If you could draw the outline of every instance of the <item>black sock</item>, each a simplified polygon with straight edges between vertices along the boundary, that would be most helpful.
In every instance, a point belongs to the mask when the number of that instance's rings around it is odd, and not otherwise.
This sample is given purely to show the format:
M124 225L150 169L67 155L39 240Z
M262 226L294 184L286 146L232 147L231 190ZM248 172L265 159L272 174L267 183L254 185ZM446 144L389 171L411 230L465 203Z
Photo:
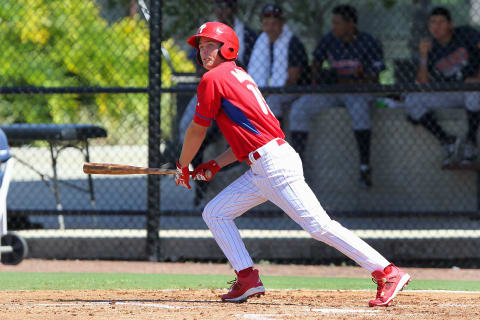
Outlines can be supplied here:
M367 129L368 130L354 130L354 134L357 142L358 152L359 150L360 163L365 165L369 165L370 161L370 148L371 134L371 130Z
M441 144L449 143L453 143L452 138L452 136L446 133L443 129L438 123L432 112L429 112L425 114L419 119L419 122L422 126L439 140Z
M303 161L304 157L305 147L307 142L308 136L308 132L296 131L292 131L291 134L292 146L299 154Z
M477 145L477 132L479 127L480 121L480 112L477 112L467 111L468 129L467 135L466 138L467 140L475 145Z

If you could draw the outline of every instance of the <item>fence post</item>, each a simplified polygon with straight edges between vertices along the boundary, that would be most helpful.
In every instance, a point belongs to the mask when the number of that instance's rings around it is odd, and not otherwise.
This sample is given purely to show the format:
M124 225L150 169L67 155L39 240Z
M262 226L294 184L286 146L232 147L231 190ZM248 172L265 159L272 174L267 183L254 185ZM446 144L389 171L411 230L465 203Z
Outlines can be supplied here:
M149 167L160 167L161 163L160 143L161 131L161 119L160 115L161 95L161 0L151 0L150 13L150 38L149 61L149 80L148 97L149 103L148 154L148 163ZM160 204L160 175L148 175L147 190L147 219L146 223L147 233L147 254L150 261L158 261L160 254L159 232Z

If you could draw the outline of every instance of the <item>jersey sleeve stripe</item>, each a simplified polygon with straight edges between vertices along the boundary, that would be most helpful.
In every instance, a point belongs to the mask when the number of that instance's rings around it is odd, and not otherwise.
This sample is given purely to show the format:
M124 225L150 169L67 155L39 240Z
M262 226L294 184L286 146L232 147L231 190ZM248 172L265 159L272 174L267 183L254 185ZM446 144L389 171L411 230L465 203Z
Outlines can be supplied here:
M209 121L213 121L214 120L213 118L209 118L201 115L197 112L196 111L195 115L201 118Z
M239 108L229 101L229 100L222 98L221 106L229 118L235 123L239 125L245 129L257 135L261 135L261 134L257 129L250 121L240 108Z

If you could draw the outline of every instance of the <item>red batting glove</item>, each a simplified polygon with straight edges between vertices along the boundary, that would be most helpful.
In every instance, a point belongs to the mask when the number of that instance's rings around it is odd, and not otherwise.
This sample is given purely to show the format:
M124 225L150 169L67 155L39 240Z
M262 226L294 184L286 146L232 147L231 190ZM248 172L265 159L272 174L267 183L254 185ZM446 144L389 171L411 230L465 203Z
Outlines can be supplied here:
M191 186L189 184L189 180L190 176L189 167L187 166L182 168L178 162L177 161L176 166L175 182L177 186L180 185L188 189L191 189Z
M216 174L221 168L215 160L211 160L211 161L201 164L195 168L195 169L192 174L195 180L200 180L207 181L207 182L213 179L213 178Z

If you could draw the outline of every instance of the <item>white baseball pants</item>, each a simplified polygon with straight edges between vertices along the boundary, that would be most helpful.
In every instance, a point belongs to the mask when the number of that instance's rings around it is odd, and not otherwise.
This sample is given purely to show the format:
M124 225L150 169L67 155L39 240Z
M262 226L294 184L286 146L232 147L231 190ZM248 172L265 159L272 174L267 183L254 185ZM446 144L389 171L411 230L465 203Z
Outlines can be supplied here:
M288 115L291 104L297 99L299 98L299 96L295 94L271 94L266 97L266 100L267 104L272 112L277 118L279 117L283 117L284 113Z
M352 126L353 130L367 130L371 128L370 101L372 100L372 96L365 94L311 94L300 97L297 101L293 102L289 118L290 128L291 131L309 132L309 123L311 118L325 108L340 107L346 107L350 114L352 121Z
M439 92L437 93L411 93L406 96L405 101L405 107L408 114L415 120L419 120L424 114L433 109L446 108L458 108L465 107L468 111L475 112L480 111L480 92Z
M338 222L331 220L304 179L301 158L287 142L279 146L277 141L273 140L257 150L261 157L256 160L253 157L253 152L249 154L249 158L252 163L251 168L221 192L207 204L203 212L203 218L211 231L216 241L234 269L238 271L253 266L252 259L247 251L233 220L250 209L268 200L274 203L286 213L315 239L323 242L337 249L371 272L384 269L389 263L386 259L355 234L342 226Z

